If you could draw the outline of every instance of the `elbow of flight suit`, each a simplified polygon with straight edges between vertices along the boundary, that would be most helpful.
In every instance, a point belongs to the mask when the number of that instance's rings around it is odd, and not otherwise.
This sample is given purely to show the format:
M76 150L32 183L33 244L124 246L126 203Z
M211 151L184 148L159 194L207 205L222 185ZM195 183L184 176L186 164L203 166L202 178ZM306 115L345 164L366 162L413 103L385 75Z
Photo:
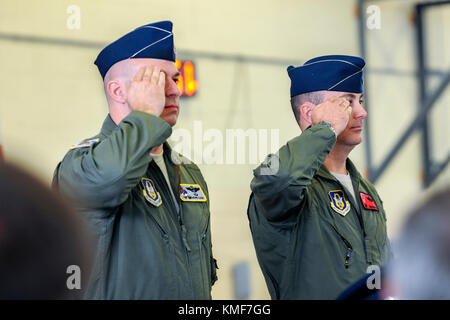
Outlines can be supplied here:
M300 135L291 140L284 146L279 151L277 155L270 155L263 165L254 170L254 177L251 183L251 189L255 196L255 200L260 204L267 219L273 221L284 220L288 214L292 213L292 209L300 205L304 197L306 190L314 176L323 163L334 146L336 141L336 137L333 131L325 125L317 125L307 129ZM268 170L267 166L271 167L272 171Z
M63 193L71 195L84 206L94 208L103 208L114 207L122 203L126 200L131 189L139 183L140 178L144 175L151 160L150 152L152 148L163 143L171 135L171 128L165 121L158 117L142 112L134 111L128 115L110 135L102 139L98 143L87 148L81 148L70 151L59 167L58 184Z

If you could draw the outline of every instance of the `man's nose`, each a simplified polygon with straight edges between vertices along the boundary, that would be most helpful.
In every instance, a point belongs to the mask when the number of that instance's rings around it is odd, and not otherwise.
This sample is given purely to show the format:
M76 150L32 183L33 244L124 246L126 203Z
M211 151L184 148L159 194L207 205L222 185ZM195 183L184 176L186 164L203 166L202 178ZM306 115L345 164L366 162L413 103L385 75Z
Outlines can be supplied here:
M352 106L353 110L354 118L362 118L362 119L366 118L367 114L367 112L361 104L362 103L357 102Z
M166 80L166 96L180 96L181 93L176 82L172 79L170 78Z

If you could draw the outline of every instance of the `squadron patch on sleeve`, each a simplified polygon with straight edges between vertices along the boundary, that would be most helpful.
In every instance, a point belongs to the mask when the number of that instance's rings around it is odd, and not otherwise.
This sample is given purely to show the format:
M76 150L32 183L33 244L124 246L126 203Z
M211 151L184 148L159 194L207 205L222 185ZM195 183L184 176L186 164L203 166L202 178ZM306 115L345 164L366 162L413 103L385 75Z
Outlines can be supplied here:
M88 147L94 144L99 142L101 140L98 138L94 139L92 139L78 143L74 145L72 145L70 149L74 149L79 148Z
M350 205L349 201L345 199L343 190L334 190L328 192L329 196L331 200L330 205L331 203L331 208L336 212L344 216L350 211Z
M146 178L142 178L141 181L143 188L142 192L146 200L156 207L159 207L162 203L162 201L160 193L156 191L156 189L154 183L151 179Z
M207 199L200 185L196 184L180 184L180 197L182 201L199 202L205 202L208 200Z

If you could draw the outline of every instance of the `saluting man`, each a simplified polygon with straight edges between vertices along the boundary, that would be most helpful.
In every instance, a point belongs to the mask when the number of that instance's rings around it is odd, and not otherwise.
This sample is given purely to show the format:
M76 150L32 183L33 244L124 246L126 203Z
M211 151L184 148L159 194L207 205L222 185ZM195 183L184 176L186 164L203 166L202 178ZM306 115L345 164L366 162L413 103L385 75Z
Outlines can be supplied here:
M262 165L255 170L251 186L252 193L249 200L248 216L257 256L272 299L335 299L345 289L365 275L368 267L372 265L382 265L391 252L386 230L386 217L381 200L373 185L362 177L348 157L350 153L362 140L363 119L368 115L362 105L363 88L362 83L364 60L359 57L333 55L314 58L299 67L288 66L288 74L291 80L291 106L302 133L288 142L279 151L277 155L270 155Z
M98 240L95 263L85 295L86 299L211 299L211 288L216 280L216 262L212 254L210 225L209 197L206 183L198 167L182 156L172 151L166 141L170 135L178 117L180 92L177 85L179 74L175 65L175 54L171 21L163 21L141 26L102 49L95 62L103 79L109 111L99 134L73 146L58 165L54 175L54 185L66 195L78 200L80 210L84 212L93 226Z

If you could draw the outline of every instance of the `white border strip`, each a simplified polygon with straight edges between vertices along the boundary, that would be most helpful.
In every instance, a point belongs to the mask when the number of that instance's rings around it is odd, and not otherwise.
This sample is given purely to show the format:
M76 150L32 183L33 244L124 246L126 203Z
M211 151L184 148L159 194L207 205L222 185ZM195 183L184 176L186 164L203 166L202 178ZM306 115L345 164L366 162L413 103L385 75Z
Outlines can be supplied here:
M324 60L312 62L301 66L295 67L289 70L290 71L294 69L295 69L312 65L313 64L321 63L326 62L340 62L349 64L361 70L362 70L362 68L354 64L344 60L334 59L326 59L328 60Z
M340 84L341 83L345 81L355 75L362 72L362 70L360 70L356 72L340 81L328 89L327 89L328 91L334 88Z
M146 49L166 39L172 36L172 33L170 33L170 34L163 38L159 40L154 42L151 44L147 46L146 46L135 53L128 58L132 58L134 57L141 52Z

